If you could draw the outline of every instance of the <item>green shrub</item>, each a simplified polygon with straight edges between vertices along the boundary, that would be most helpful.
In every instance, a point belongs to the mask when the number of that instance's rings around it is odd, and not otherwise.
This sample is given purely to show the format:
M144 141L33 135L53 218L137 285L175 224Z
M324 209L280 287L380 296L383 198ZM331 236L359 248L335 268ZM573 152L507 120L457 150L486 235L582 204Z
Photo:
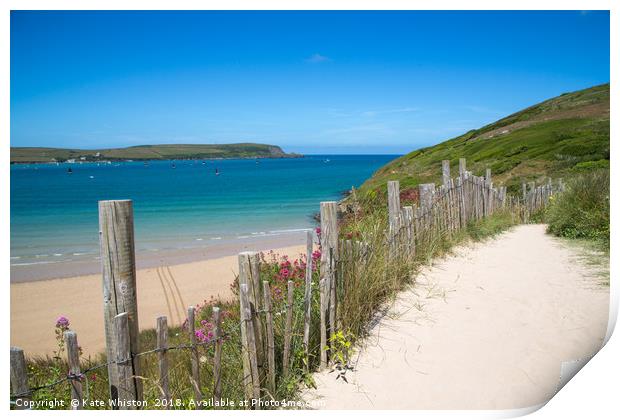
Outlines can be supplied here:
M573 167L577 171L589 171L597 169L609 169L609 164L610 164L609 160L601 159L602 160L591 161L587 161L578 163Z
M548 232L560 236L571 238L581 238L594 240L600 243L602 247L608 250L609 246L610 205L609 200L610 195L609 182L609 170L597 170L592 172L574 177L566 184L566 191L552 198L544 218L548 224Z

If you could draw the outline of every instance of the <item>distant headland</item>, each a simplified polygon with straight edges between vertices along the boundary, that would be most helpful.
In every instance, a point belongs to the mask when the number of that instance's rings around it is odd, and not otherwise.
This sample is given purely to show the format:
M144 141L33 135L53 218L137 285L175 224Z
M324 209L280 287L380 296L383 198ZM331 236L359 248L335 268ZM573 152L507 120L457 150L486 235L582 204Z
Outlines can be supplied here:
M270 158L293 158L302 157L303 155L292 153L285 153L280 146L255 143L237 143L233 144L172 144L144 145L121 148L99 149L77 149L34 147L11 147L10 163L61 163L66 162L70 163L108 161L193 159Z

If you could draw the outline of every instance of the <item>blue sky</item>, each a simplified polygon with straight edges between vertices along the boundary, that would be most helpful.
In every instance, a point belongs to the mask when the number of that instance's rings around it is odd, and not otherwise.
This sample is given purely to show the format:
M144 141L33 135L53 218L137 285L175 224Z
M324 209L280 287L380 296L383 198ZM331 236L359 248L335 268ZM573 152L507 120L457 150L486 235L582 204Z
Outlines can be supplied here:
M94 148L163 143L197 143L260 142L282 145L287 151L306 153L404 153L461 134L552 96L609 81L609 12L111 12L11 12L11 145Z

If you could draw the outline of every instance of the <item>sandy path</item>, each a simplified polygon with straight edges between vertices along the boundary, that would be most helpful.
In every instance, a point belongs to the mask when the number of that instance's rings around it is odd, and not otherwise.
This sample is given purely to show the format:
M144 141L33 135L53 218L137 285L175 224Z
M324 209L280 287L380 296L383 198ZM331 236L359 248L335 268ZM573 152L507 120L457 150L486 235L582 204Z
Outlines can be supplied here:
M364 349L358 353L355 371L347 373L348 384L326 372L315 375L319 390L308 391L306 397L332 409L499 409L531 407L550 399L555 393L560 377L561 363L590 355L599 349L606 332L608 317L609 291L578 259L578 253L545 234L543 225L528 225L518 227L488 242L457 250L457 255L438 262L417 277L418 285L411 291L403 292L386 317L373 329Z
M24 283L11 284L11 345L22 347L28 356L50 354L56 347L54 332L55 321L60 314L69 318L72 327L78 334L79 342L86 354L93 354L104 349L104 336L101 275L87 275L76 277ZM136 271L140 329L154 328L156 317L160 315L167 315L169 324L177 325L184 320L187 306L197 304L212 296L226 298L231 297L230 286L238 271L238 261L236 255L184 264L173 265L166 269L150 268ZM305 245L277 249L274 251L282 255L294 256L305 252ZM170 301L167 305L166 295Z

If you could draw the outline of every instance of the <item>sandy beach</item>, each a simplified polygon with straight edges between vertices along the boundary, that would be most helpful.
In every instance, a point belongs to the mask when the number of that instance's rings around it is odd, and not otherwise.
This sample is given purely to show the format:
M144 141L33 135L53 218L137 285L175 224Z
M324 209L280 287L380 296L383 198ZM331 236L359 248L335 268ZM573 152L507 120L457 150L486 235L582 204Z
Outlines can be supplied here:
M77 332L84 354L94 354L104 349L102 290L100 273L80 276L11 284L11 345L22 347L28 356L50 354L56 347L54 332L55 319L62 314L71 321L71 328ZM169 324L177 325L185 319L184 314L189 305L200 303L209 297L231 298L230 286L238 271L237 253L231 255L172 265L163 264L149 268L142 268L137 271L137 287L140 329L154 328L156 316L167 315ZM267 251L272 249L279 254L292 256L305 253L305 243L297 240L298 245L275 249L270 246L257 247L252 250ZM169 300L167 305L166 294Z
M315 375L318 390L306 391L306 399L317 403L328 409L512 409L536 406L552 398L566 373L562 363L588 358L600 349L607 330L609 311L609 286L603 285L594 268L584 263L583 253L546 234L544 225L522 225L487 242L457 249L454 255L439 261L419 274L415 287L402 293L386 314L372 330L364 345L353 357L354 370L346 374L348 383L336 379L336 372L324 371Z

